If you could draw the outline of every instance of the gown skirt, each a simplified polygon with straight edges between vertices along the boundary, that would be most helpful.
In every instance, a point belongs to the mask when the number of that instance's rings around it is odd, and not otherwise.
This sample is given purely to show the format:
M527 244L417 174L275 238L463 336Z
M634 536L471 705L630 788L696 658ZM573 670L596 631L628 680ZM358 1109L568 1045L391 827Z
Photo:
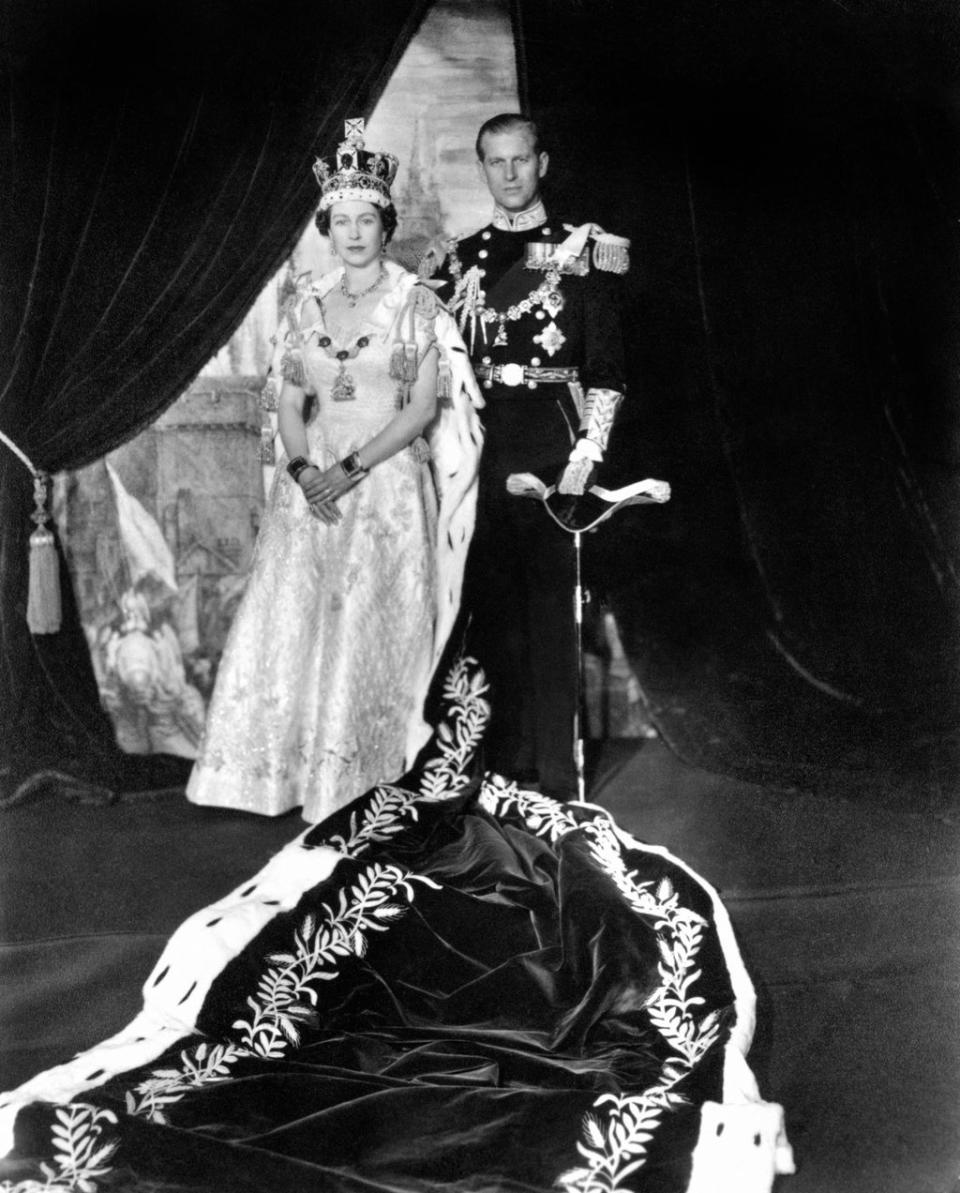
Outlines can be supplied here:
M279 461L259 534L246 590L225 645L199 756L188 785L188 799L197 803L276 815L301 806L304 819L315 822L403 767L416 693L422 689L431 665L437 602L436 560L437 499L425 444L419 439L373 469L338 501L342 519L332 526L313 516L302 493ZM310 459L325 469L369 441L397 414L397 383L389 376L390 341L365 323L370 342L349 365L356 396L345 402L335 397L339 362L310 339L301 350L308 388L313 391L306 427Z

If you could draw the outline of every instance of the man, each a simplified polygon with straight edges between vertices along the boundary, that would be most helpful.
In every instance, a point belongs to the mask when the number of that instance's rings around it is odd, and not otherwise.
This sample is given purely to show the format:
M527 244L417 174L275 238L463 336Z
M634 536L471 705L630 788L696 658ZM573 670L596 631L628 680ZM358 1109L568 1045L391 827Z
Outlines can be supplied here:
M617 273L626 272L626 243L589 225L573 230L546 212L539 189L550 162L533 122L521 114L503 114L485 122L477 136L478 167L495 203L492 222L475 234L448 243L437 275L440 295L457 317L487 402L476 531L467 564L463 603L470 617L466 648L479 659L490 681L493 714L485 745L485 766L562 799L575 797L578 782L572 737L578 685L573 606L575 564L571 537L550 520L540 503L508 494L505 482L511 473L533 472L571 499L585 490L603 456L625 387ZM428 255L423 272L429 274L437 265Z

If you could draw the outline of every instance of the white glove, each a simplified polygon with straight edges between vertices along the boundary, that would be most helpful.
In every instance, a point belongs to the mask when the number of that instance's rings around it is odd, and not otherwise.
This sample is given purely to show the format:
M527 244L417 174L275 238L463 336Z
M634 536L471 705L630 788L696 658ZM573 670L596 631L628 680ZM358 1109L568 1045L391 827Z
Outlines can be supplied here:
M586 491L595 466L602 462L603 453L600 447L590 439L584 437L577 440L570 454L567 462L557 483L557 492L564 495L581 495Z

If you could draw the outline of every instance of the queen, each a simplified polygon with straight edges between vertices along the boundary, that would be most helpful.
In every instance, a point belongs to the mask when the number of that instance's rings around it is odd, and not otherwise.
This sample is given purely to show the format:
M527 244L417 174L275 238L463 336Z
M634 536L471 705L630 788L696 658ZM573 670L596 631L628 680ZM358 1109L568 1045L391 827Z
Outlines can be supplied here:
M427 687L458 610L464 561L473 526L477 467L482 435L475 409L482 404L457 327L428 286L384 256L398 219L389 194L398 160L364 147L363 121L347 121L346 138L333 155L313 166L321 191L316 223L343 265L317 280L306 274L286 307L270 384L281 383L277 420L284 449L265 510L245 594L225 647L201 747L186 793L192 802L276 815L300 806L308 822L321 819L376 784L396 778L429 736L422 709Z

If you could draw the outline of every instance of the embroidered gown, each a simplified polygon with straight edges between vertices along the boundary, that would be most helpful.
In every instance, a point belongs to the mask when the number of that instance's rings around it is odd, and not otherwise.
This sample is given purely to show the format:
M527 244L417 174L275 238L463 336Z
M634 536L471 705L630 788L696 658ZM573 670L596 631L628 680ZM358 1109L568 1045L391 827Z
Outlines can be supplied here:
M402 388L390 369L404 343L416 345L417 364L436 343L444 392L440 414L428 435L436 460L422 438L380 464L339 500L342 520L331 526L316 518L280 459L260 531L247 587L226 644L198 758L186 791L190 801L275 815L301 805L305 819L316 822L378 782L395 778L428 735L420 713L432 667L457 609L463 558L473 521L474 481L481 434L472 405L481 403L454 323L428 290L397 266L390 264L384 297L368 318L351 327L304 322L304 306L339 284L342 270L317 282L304 281L288 314L289 326L280 348L302 368L309 400L305 422L310 456L322 469L363 446L389 423L401 406ZM342 364L334 355L341 349L357 353Z

